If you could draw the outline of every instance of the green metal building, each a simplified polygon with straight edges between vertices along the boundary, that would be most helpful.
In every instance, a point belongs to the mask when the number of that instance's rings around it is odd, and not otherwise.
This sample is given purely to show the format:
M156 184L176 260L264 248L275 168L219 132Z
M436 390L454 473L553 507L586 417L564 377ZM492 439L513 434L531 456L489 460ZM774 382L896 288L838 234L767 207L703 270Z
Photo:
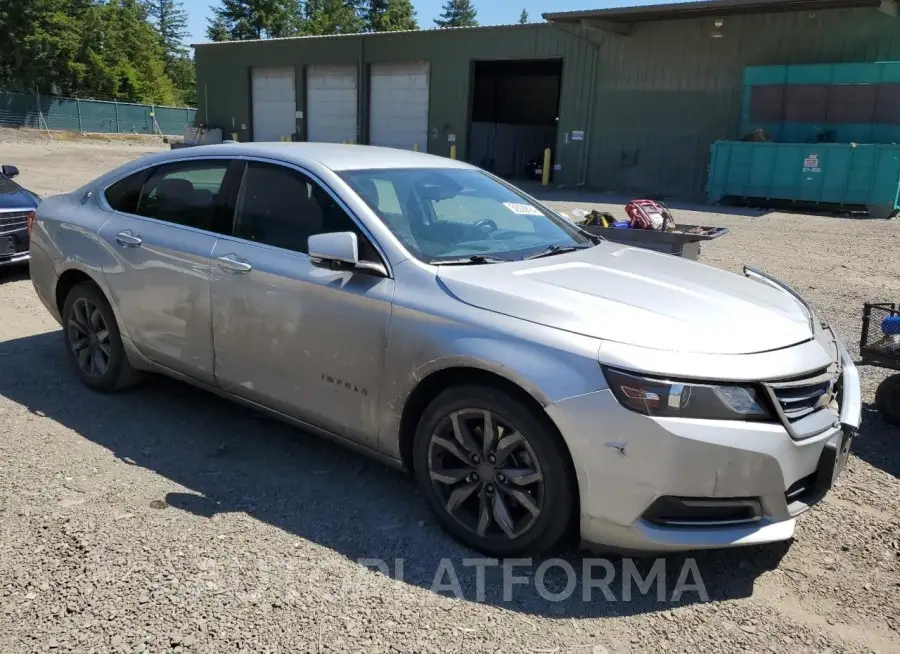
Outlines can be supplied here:
M458 157L512 178L527 177L546 146L553 150L554 184L699 198L703 196L711 142L721 138L739 139L745 66L900 60L900 22L896 0L712 0L635 8L546 14L542 24L196 44L199 109L196 120L243 140L329 140L413 148L448 157L454 145Z

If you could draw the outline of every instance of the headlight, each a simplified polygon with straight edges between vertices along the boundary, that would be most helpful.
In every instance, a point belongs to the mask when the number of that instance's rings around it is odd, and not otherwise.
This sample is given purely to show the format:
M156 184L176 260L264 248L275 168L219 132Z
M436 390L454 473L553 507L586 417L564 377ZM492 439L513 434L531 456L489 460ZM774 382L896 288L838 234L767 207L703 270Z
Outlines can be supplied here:
M758 421L772 421L773 417L762 394L752 385L732 385L706 384L699 382L681 382L644 376L604 367L604 373L614 395L624 407L648 416L727 420Z

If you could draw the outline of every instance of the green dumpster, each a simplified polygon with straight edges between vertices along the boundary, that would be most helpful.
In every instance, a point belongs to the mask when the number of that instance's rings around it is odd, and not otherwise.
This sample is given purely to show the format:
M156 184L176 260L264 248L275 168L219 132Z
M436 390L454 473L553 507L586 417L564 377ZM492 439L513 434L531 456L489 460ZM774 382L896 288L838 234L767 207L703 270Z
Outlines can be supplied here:
M712 144L707 189L708 201L713 204L727 198L749 200L775 200L806 204L824 205L823 208L865 208L872 217L889 217L900 208L900 144L794 143L718 141Z
M744 136L761 128L771 142L880 143L900 143L900 63L896 61L879 62L761 66L745 68L742 117L740 135Z

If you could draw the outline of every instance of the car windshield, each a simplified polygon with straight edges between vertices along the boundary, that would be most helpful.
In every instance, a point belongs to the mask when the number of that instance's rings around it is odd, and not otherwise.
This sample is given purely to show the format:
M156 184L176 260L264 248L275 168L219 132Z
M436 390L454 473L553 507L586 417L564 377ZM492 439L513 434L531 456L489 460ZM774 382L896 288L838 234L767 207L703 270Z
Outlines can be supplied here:
M549 254L592 246L591 238L562 217L531 202L524 196L478 169L389 169L344 171L341 176L366 202L413 255L419 259L430 263L455 262L489 263L522 259L545 252Z

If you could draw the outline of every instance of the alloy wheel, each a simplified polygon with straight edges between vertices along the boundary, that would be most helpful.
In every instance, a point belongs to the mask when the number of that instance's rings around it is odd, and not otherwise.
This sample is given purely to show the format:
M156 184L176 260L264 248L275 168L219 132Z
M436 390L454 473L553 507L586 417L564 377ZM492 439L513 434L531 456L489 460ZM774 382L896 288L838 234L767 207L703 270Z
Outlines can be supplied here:
M91 299L80 297L73 304L67 326L70 346L77 364L83 373L91 377L103 377L109 369L111 350L110 332L99 308Z
M430 479L448 514L464 528L482 538L503 538L514 540L521 537L533 527L541 514L544 500L544 477L537 456L525 437L512 424L490 411L479 409L462 409L449 414L431 436L428 459Z

